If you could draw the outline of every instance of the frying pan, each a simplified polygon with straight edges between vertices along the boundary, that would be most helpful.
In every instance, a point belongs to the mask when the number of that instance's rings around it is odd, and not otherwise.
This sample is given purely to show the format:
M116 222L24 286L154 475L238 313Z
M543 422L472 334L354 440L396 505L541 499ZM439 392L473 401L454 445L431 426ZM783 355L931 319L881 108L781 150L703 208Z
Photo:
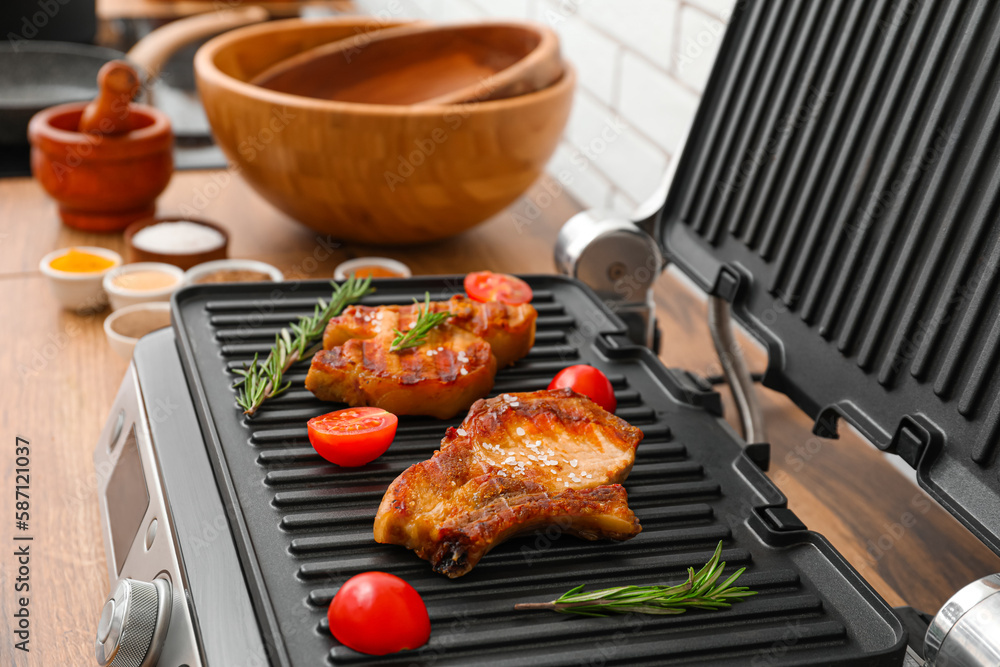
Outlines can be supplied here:
M188 43L237 27L266 20L268 13L258 6L247 6L242 8L208 12L175 21L155 30L141 40L126 54L113 49L76 43L21 40L0 45L0 145L27 145L27 123L36 112L53 105L92 99L98 94L96 76L103 64L112 59L125 59L135 65L142 78L144 90L149 90L149 84L154 81L161 67L176 50Z

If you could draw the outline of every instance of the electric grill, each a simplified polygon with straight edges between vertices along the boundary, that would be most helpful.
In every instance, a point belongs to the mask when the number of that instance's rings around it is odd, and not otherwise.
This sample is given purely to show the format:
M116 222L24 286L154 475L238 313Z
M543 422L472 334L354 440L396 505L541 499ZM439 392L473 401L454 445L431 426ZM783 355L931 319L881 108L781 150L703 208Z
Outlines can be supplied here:
M996 551L1000 546L994 442L1000 427L996 274L1000 232L989 224L997 193L995 156L1000 7L985 0L967 3L842 0L814 3L776 1L739 3L665 204L657 215L639 224L588 213L568 224L557 254L561 265L595 287L555 276L529 276L539 314L537 343L528 357L498 374L495 393L541 389L567 364L592 363L613 380L621 416L645 431L626 490L644 531L631 541L592 543L542 532L502 544L465 577L449 581L404 548L373 543L371 527L382 492L399 471L433 453L450 421L403 417L392 449L363 469L339 469L316 456L306 440L306 419L330 410L303 389L304 364L289 375L294 387L247 419L235 405L234 369L267 349L277 331L330 293L326 283L192 287L175 295L173 327L142 339L95 453L113 594L98 626L98 659L112 665L284 665L344 664L493 665L901 665L908 646L903 623L824 538L806 529L763 473L769 459L746 370L727 338L730 312L769 347L766 383L786 393L816 419L818 434L833 436L839 418L915 467L921 484ZM681 581L686 567L704 562L720 539L725 561L748 569L740 581L760 594L727 610L668 617L579 618L513 611L514 602L548 600L583 581L594 586ZM664 367L644 344L653 340L647 289L666 257L709 293L721 357L741 404L745 440L722 421L720 399L700 377ZM325 607L346 578L368 569L392 572L411 582L426 600L434 629L428 646L383 658L360 655L337 644L325 624ZM1000 601L1000 585L985 582L948 603L928 636L928 653L946 660L955 645L988 653L996 622L965 611ZM448 298L461 283L455 277L381 281L364 304L409 303L415 297ZM934 159L923 159L942 127L947 138Z

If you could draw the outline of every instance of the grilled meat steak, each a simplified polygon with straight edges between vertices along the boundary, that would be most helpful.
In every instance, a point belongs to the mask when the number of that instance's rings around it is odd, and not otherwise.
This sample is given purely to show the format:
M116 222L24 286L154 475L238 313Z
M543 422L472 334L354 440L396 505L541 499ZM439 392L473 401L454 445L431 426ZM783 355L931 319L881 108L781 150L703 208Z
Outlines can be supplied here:
M324 333L324 349L314 356L305 384L319 399L344 402L352 406L377 406L395 414L418 414L450 419L492 389L497 368L511 364L528 353L534 341L536 313L531 305L509 306L499 303L478 303L457 295L448 302L431 302L430 309L434 312L450 311L453 316L433 329L420 346L390 352L390 347L395 335L392 329L407 330L418 318L417 306L352 306L330 321Z
M447 324L486 340L496 358L498 368L504 368L526 355L533 345L537 313L531 304L512 306L495 301L486 303L474 301L462 295L456 295L446 302L437 301L429 303L429 310L434 313L449 311L452 315ZM374 338L387 331L391 333L393 327L405 330L417 319L418 304L399 306L395 305L374 307L356 305L348 307L340 316L331 319L324 332L323 347L328 350L341 345L351 339ZM391 320L394 315L398 323L387 326L384 319L388 316Z
M642 432L570 389L509 394L476 402L459 428L448 428L440 449L428 460L412 465L391 484L382 500L374 523L374 535L377 542L404 545L431 563L434 570L453 578L467 574L491 548L515 535L555 522L563 532L590 540L605 538L623 540L638 534L642 528L627 503L627 495L620 483L629 475Z

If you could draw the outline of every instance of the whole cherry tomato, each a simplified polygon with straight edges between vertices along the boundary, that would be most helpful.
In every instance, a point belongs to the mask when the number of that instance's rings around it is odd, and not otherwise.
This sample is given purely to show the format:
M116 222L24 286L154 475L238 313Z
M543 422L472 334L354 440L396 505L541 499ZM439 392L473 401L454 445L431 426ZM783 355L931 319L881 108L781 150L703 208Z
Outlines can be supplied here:
M510 305L519 305L530 302L533 295L530 286L524 281L514 276L486 271L468 273L464 280L464 289L471 299L482 302L497 301Z
M418 592L403 579L388 573L374 571L356 575L342 585L330 604L328 616L331 631L335 638L346 646L360 652L373 655L384 655L407 649L417 649L428 641L431 629L427 609Z
M612 385L606 376L600 370L588 365L574 365L564 369L557 374L548 386L549 390L567 387L578 393L586 396L606 410L613 413L617 407L617 403Z
M308 437L315 450L328 461L346 467L354 467L363 465L377 458L386 451L393 440L397 429L398 417L380 408L370 407L360 407L340 410L313 418L308 421Z

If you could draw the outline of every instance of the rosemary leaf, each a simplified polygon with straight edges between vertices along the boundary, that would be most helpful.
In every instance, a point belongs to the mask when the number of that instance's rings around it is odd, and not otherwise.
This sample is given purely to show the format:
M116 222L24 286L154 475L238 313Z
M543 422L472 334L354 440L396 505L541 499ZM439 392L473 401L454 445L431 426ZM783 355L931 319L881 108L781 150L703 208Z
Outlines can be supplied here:
M716 610L728 608L731 604L757 594L745 587L732 587L746 568L741 568L721 583L717 583L724 571L726 563L721 561L722 542L720 541L711 559L697 572L692 568L688 568L688 577L685 582L672 586L624 586L585 592L584 585L574 587L555 600L542 603L521 603L514 605L517 610L548 610L560 613L592 617L605 617L611 614L638 613L656 615L671 615L682 614L690 608Z
M239 388L237 403L247 415L253 415L267 398L279 395L290 388L292 382L284 380L284 373L296 362L305 358L307 349L312 349L331 318L339 315L344 308L358 301L372 290L370 286L371 278L360 280L353 275L339 285L333 284L335 289L329 301L319 299L311 316L305 316L283 328L275 337L275 341L267 357L262 362L256 353L251 363L235 371L242 378L233 385Z
M422 308L416 298L413 303L417 305L417 319L406 333L397 329L393 330L396 335L390 346L390 352L418 346L425 342L426 338L430 331L452 315L449 311L434 313L430 312L430 305L429 292L425 292L425 301Z

